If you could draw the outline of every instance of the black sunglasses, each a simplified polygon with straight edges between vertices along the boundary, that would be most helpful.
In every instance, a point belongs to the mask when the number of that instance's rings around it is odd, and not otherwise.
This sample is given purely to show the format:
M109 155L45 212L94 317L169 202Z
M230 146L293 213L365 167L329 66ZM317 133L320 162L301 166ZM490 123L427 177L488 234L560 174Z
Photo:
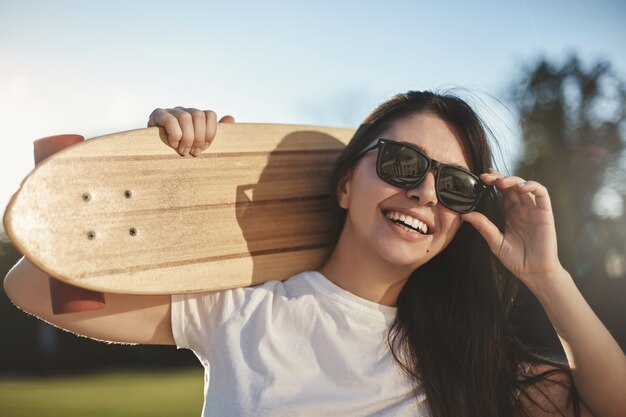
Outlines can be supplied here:
M431 168L435 168L436 192L438 201L446 207L459 213L467 213L473 211L478 204L482 195L488 187L475 175L457 166L444 164L430 158L416 147L408 144L386 139L379 139L360 152L359 157L372 150L378 149L376 167L377 173L381 180L391 185L405 189L409 189L419 185Z

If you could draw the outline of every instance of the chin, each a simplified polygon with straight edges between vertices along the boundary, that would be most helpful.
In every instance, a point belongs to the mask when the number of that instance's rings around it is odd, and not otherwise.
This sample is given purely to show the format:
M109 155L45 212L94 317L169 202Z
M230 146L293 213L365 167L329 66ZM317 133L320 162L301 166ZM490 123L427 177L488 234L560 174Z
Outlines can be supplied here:
M432 259L437 254L430 248L422 248L410 250L402 250L400 251L396 250L392 252L388 246L378 254L389 264L395 267L405 268L415 270Z

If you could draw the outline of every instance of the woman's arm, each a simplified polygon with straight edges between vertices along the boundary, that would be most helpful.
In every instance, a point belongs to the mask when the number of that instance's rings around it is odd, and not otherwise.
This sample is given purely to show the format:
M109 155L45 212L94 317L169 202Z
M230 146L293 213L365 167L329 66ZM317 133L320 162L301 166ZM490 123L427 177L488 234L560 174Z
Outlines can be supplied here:
M594 313L579 291L570 275L564 270L559 274L542 279L532 292L538 299L545 310L564 348L576 387L583 401L596 417L626 416L626 357L615 340Z
M515 417L529 416L536 417L575 417L574 404L572 400L572 382L570 376L561 370L560 369L533 385L526 388L524 393L520 395L519 400L528 414L523 414L519 409ZM530 367L527 373L529 377L538 375L544 372L554 370L553 366L545 365L535 365ZM580 417L594 417L591 412L581 400L580 405Z
M588 305L575 285L569 273L563 269L558 259L555 227L549 195L542 185L532 181L526 182L518 177L504 176L494 170L480 177L489 185L495 185L504 195L504 206L506 213L506 229L504 234L482 214L476 212L462 215L463 219L471 223L485 239L492 251L508 269L516 275L536 296L548 315L563 345L572 373L575 385L583 401L596 417L626 417L626 357L616 342Z
M7 294L18 307L50 323L69 331L92 338L111 342L149 344L174 344L170 319L171 314L170 295L153 296L115 294L111 293L105 294L106 302L105 307L97 310L57 315L53 314L48 279L48 275L24 258L17 263L4 279L4 287ZM196 156L209 146L215 136L218 122L215 112L178 107L174 109L156 109L149 118L148 126L163 126L168 133L168 143L183 156L191 155ZM219 122L233 123L235 119L231 116L223 116Z
M68 331L103 341L136 344L157 344L170 345L174 344L170 319L170 295L148 296L113 294L105 294L106 303L104 307L98 310L56 315L52 311L48 274L40 270L25 258L22 258L5 277L4 284L5 291L14 304L23 310L43 320Z

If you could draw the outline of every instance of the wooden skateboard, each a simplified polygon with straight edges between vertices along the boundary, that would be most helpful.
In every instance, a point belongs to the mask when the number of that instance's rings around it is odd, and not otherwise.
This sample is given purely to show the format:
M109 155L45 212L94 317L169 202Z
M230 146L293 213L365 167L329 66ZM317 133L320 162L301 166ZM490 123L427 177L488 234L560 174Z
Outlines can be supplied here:
M4 217L5 230L13 243L29 260L52 276L76 286L97 291L134 294L168 294L207 291L254 285L273 279L285 279L297 272L318 268L326 257L332 234L329 201L329 180L334 161L353 134L354 130L308 126L257 124L220 124L212 145L198 157L181 157L167 145L165 131L158 128L141 129L104 136L71 145L41 162L25 179L7 207Z

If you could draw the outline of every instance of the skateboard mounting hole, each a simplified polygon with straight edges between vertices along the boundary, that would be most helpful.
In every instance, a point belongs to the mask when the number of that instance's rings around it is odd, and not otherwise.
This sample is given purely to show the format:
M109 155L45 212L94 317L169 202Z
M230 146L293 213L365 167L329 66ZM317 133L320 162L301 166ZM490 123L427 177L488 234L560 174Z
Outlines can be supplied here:
M129 229L129 232L130 236L136 236L137 234L137 229L133 227Z
M93 231L89 231L87 234L87 238L90 240L94 240L96 236L96 233Z
M132 196L132 192L130 190L126 190L124 193L125 198L130 199Z
M91 195L88 193L83 193L82 197L83 201L87 202L91 200Z

